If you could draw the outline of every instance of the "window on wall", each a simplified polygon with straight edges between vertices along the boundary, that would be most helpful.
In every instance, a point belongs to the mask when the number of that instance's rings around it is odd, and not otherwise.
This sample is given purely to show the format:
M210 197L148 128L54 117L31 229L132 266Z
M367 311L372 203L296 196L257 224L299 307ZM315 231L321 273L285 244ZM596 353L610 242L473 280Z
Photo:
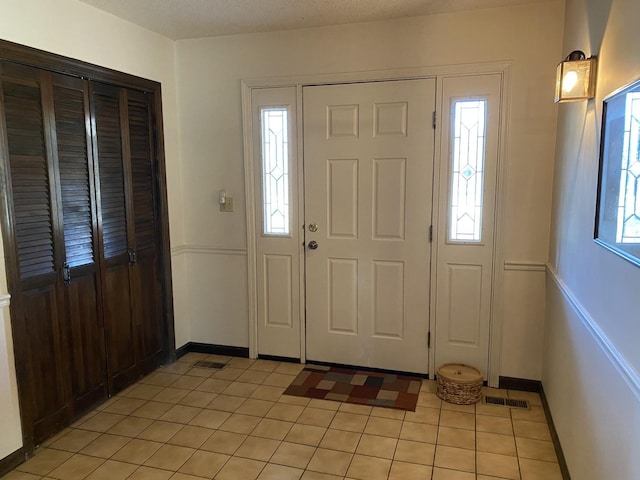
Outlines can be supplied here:
M451 151L451 171L449 225L449 231L448 238L450 242L482 242L482 217L486 131L485 133L486 113L486 100L480 99L454 101L452 107L452 123L453 131Z
M600 164L598 203L596 229L596 239L606 247L640 265L640 81L605 99L603 111L603 125Z
M631 92L626 95L625 102L624 135L621 166L621 172L617 222L616 242L626 244L640 244L640 195L638 191L640 176L640 92Z
M263 233L267 235L289 235L290 230L289 211L289 162L288 115L287 108L261 108L261 127L263 203L264 207L263 216Z

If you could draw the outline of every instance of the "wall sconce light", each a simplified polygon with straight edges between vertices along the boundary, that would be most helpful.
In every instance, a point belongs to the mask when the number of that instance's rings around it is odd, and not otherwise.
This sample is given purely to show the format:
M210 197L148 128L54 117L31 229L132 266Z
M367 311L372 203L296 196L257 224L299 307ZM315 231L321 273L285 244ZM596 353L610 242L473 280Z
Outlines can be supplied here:
M583 51L576 51L570 53L563 61L558 64L557 69L555 96L555 103L559 103L586 100L595 97L596 56L592 56L587 59Z

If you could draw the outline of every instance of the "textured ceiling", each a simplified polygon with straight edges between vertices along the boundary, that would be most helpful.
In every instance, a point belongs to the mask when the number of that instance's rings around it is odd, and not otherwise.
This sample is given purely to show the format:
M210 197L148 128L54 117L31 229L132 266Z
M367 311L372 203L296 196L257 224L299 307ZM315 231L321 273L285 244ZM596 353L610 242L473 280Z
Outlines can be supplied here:
M175 40L242 33L271 31L371 21L474 9L533 3L542 0L80 0L85 3Z

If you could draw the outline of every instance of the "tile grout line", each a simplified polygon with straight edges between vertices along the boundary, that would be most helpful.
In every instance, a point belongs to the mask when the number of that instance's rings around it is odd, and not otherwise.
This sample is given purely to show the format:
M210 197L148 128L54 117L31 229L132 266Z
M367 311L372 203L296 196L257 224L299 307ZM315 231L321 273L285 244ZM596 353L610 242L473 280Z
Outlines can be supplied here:
M438 415L438 422L436 426L437 427L436 432L436 436L434 448L434 452L432 462L432 471L431 476L432 480L435 475L435 460L437 453L438 444L438 440L440 435L440 426L442 411L442 399L440 399L440 403Z
M515 429L513 415L513 410L510 406L509 411L509 416L511 423L511 427L516 455L517 464L518 468L518 474L519 480L523 477L522 476L520 464L520 458L517 445Z
M478 421L478 417L477 410L474 405L474 419L475 423L474 436L475 446L474 444L475 450L474 458L475 460L475 475L477 479L478 473Z

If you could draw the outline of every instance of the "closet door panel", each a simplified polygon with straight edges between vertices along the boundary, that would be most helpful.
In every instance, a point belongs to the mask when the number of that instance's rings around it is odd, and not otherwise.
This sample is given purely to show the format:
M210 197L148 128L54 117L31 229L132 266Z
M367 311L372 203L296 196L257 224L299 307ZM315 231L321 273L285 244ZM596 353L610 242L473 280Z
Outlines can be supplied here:
M23 290L21 298L23 316L20 320L23 324L24 336L20 342L20 349L16 348L16 362L26 362L19 371L26 371L21 383L20 388L27 389L30 402L32 424L26 427L32 429L33 441L36 445L65 426L69 420L66 385L64 379L67 361L61 347L59 309L59 293L55 285L50 283L41 287Z
M138 333L138 339L139 359L143 373L147 373L158 367L162 360L163 349L162 342L162 317L160 301L160 293L159 274L157 266L157 257L154 252L147 251L138 255L138 262L136 267L134 296L137 316L139 320Z
M65 288L66 322L66 333L69 338L70 349L69 353L70 359L69 372L71 376L74 410L76 414L83 412L100 400L107 398L107 390L105 356L103 331L100 319L99 287L95 272L88 271L84 273L78 271L72 278L71 284Z
M125 189L119 98L118 90L102 86L102 88L94 87L93 99L97 157L99 169L102 242L104 259L111 263L123 263L128 260L128 243Z
M133 297L138 328L138 342L139 360L144 373L156 368L161 359L163 350L162 339L162 320L161 290L159 270L158 224L155 206L155 188L153 138L151 115L151 96L141 92L127 91L129 141L133 215L137 263L134 269L133 282L134 293Z
M55 273L54 242L54 234L48 164L45 145L43 117L39 84L35 82L31 84L15 83L5 77L3 81L4 110L7 130L10 171L12 181L15 233L18 250L18 263L21 280L25 281L37 279Z
M10 205L10 223L7 233L14 248L16 273L12 279L12 321L18 382L22 400L21 405L26 437L37 443L63 426L68 415L67 404L66 358L64 339L60 334L60 279L56 248L56 214L49 158L48 139L46 135L40 72L30 68L2 62L0 66L0 111L4 116L0 123L3 127L2 152L8 167L7 194Z
M98 202L98 212L103 274L103 304L108 362L108 375L112 383L112 393L123 388L136 378L135 326L131 308L129 229L128 223L123 140L122 131L120 89L104 85L92 84L93 129L94 135L94 154L96 158L99 181Z
M72 363L70 371L75 412L82 411L107 395L104 331L100 301L100 282L97 258L97 226L91 150L88 146L91 139L89 126L88 85L84 80L58 75L54 75L52 91L55 123L55 139L63 215L65 258L69 273L65 289L65 323Z
M113 265L106 268L103 278L105 300L103 304L105 318L109 323L107 347L109 377L112 383L111 393L114 394L121 390L137 379L136 359L134 347L134 329L132 324L130 288L128 266Z

